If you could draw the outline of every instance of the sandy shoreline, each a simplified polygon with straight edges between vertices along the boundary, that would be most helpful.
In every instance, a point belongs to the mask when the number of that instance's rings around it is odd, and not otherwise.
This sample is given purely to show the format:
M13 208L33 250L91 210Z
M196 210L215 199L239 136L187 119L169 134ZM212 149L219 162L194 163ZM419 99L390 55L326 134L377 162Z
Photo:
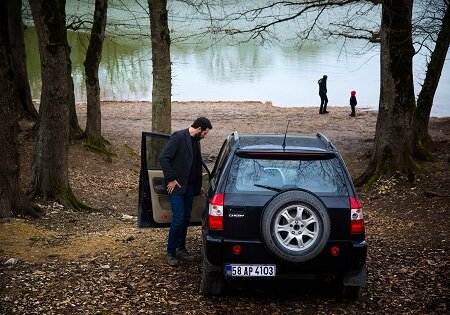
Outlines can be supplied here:
M222 100L218 101L212 100L191 100L189 101L172 101L172 104L185 104L192 103L201 104L205 103L212 104L231 104L235 103L248 104L263 105L267 105L279 108L319 108L319 104L309 104L305 105L299 104L293 105L277 104L270 101L245 100L233 101ZM450 117L450 101L449 104L445 105L434 106L432 109L431 116L429 117L440 118ZM122 100L118 101L112 100L101 100L102 103L151 103L150 101L144 100ZM378 112L378 105L371 106L367 105L363 106L361 102L356 108L358 110L371 111ZM350 108L349 104L337 104L329 103L329 107L344 108ZM84 105L87 103L84 101L77 101L76 104L79 105ZM36 103L40 101L37 99L32 100Z
M172 102L172 131L188 127L197 117L202 116L208 117L213 125L213 130L202 143L204 154L217 155L224 140L231 132L236 130L241 133L284 133L289 120L289 133L310 134L321 132L333 142L345 157L355 152L355 146L359 146L358 155L366 157L372 148L377 116L377 112L363 107L356 107L356 117L349 117L350 111L350 106L328 106L330 113L325 115L318 115L318 106L302 107L280 107L274 106L269 102L248 101L232 102L223 101L217 102L200 101L196 102ZM119 139L139 153L142 131L151 131L151 102L133 102L125 101L123 102L102 102L102 131L105 137L111 140L114 145L122 145L114 142ZM81 127L85 127L86 106L83 102L76 105ZM431 134L439 140L441 136L430 129ZM430 123L440 120L442 118L431 118ZM358 172L363 165L357 166Z

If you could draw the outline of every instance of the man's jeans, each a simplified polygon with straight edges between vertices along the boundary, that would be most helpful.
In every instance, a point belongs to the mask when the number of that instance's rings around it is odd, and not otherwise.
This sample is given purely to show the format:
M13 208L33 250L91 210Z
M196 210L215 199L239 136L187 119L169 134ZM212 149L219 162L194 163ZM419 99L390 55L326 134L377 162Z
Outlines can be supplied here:
M327 95L324 93L319 93L320 99L321 97L321 102L319 111L320 113L324 113L327 109L327 105L328 101Z
M167 250L168 254L174 255L177 249L185 249L186 245L186 236L191 214L193 202L194 189L194 185L187 185L186 192L182 195L174 194L170 194L170 198L171 206L173 217L169 232Z

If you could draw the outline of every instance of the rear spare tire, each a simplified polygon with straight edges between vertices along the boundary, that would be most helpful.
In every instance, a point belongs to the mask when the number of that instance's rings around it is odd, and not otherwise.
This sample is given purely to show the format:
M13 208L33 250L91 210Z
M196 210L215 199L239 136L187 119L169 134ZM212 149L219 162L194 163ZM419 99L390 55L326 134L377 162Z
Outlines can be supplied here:
M328 213L321 201L311 193L305 191L295 190L280 193L265 206L261 219L261 229L263 241L269 251L279 258L289 262L298 263L309 261L318 255L323 249L328 241L330 233L330 221Z

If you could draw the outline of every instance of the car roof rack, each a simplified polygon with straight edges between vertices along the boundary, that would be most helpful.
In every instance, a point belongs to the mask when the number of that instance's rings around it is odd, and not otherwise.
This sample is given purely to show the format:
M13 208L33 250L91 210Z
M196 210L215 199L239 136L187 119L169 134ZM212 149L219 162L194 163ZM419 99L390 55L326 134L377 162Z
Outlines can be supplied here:
M319 132L316 134L319 139L329 148L333 151L337 151L337 149L336 148L326 136Z
M232 133L235 141L237 142L239 140L239 136L238 131L235 131Z

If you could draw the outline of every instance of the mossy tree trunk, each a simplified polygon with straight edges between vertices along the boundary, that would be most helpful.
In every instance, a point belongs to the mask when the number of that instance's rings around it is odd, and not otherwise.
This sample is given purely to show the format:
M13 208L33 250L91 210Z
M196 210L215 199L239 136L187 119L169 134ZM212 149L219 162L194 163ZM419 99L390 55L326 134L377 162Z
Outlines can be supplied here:
M42 88L39 112L40 116L37 141L33 158L32 175L32 196L40 195L47 199L55 199L66 205L78 208L79 203L73 194L69 185L68 172L69 124L69 104L73 90L70 72L70 60L65 23L65 1L57 0L29 0L38 38L40 56Z
M15 87L16 80L9 34L8 20L9 18L6 3L2 1L0 4L0 85L2 88L2 93L0 93L0 116L2 120L0 127L0 162L0 218L10 217L12 213L19 214L36 216L40 214L40 209L26 198L20 183L20 159L18 151L18 110Z
M100 87L98 75L99 66L102 56L102 50L105 32L107 17L107 0L95 0L95 7L92 30L84 64L86 76L87 106L87 119L85 133L88 145L92 145L101 148L105 148L105 142L102 136L101 129L101 116L100 93Z
M425 79L418 97L417 102L416 125L414 129L418 157L425 158L428 156L427 147L431 139L428 133L428 129L429 119L435 93L437 88L448 51L450 38L450 10L448 2L442 22L442 25L437 38L435 47L431 55L426 74Z
M381 43L381 78L379 111L377 120L373 153L368 167L364 174L357 180L357 184L369 183L378 177L393 175L396 171L413 176L415 168L413 157L415 152L413 136L413 130L415 110L415 98L413 84L412 59L414 54L412 42L412 0L385 0L382 4Z
M16 98L18 102L18 114L20 118L24 117L28 119L36 121L38 118L38 113L32 101L32 99L27 70L25 45L24 36L24 27L22 19L22 0L6 0L8 19L8 23L9 39L12 53L15 72L15 86Z

